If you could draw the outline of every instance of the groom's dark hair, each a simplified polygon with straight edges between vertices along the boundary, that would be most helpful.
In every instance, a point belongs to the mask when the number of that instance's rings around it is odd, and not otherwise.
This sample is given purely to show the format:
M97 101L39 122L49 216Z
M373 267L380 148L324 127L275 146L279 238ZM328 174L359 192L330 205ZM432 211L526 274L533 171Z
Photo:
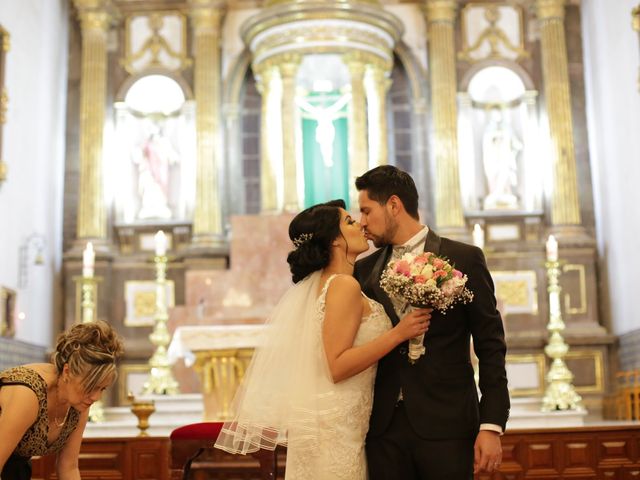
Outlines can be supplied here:
M355 185L358 191L367 191L368 197L382 205L386 204L391 196L396 195L402 202L407 213L412 217L419 221L418 206L418 193L414 182L411 176L406 172L391 165L384 165L373 168L362 175L356 178Z
M339 208L346 209L345 201L341 200L333 200L328 202L312 206L299 213L291 222L289 226L289 236L296 248L288 254L287 261L289 263L293 282L296 283L310 274L327 266L331 257L331 244L341 234L340 227L341 214Z

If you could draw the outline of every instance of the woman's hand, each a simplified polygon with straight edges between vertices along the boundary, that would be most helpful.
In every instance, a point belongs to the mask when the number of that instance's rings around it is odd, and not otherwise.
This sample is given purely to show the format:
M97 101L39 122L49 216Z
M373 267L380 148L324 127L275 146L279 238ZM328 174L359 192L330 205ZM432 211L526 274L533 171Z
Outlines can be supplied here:
M432 309L430 308L422 308L418 309L415 309L405 315L394 328L400 339L400 343L425 333L429 328Z

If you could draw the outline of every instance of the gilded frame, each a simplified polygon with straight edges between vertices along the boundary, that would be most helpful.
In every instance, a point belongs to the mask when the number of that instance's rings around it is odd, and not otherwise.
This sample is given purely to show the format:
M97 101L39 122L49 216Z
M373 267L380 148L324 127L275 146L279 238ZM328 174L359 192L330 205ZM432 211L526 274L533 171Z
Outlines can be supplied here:
M0 336L5 337L13 337L15 330L15 313L16 291L0 286Z
M154 325L154 320L156 293L157 282L153 281L126 281L124 287L125 314L124 325L128 327L149 327ZM174 284L173 280L166 280L165 285L166 290L165 297L167 309L174 306Z
M117 383L117 393L118 405L128 405L131 403L128 399L128 394L130 391L136 396L140 395L141 391L132 391L131 381L133 376L140 376L144 375L148 380L151 368L148 364L122 364L119 368L119 373Z
M545 378L546 372L546 361L545 354L540 353L538 354L507 354L506 358L507 370L509 365L526 364L534 365L537 371L536 378L538 386L529 388L510 388L510 393L512 397L540 396L544 394L546 386Z

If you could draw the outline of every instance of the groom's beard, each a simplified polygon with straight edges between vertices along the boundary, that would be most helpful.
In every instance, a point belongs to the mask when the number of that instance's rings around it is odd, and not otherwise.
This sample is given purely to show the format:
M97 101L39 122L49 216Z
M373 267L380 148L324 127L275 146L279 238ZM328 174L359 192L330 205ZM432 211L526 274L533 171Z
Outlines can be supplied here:
M373 243L376 248L380 248L392 244L392 240L396 233L398 229L398 225L394 218L391 215L385 214L385 226L384 230L380 235L376 235L366 229L365 230L368 237Z

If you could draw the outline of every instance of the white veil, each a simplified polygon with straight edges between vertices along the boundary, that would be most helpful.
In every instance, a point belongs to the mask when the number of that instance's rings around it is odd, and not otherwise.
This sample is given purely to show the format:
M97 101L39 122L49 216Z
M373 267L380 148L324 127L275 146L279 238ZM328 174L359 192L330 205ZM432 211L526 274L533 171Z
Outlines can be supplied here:
M300 449L315 449L321 429L329 429L336 414L334 385L330 375L322 341L322 320L318 298L321 271L316 271L289 289L275 308L267 324L268 328L263 345L257 349L233 402L234 419L225 423L214 446L231 453L247 453L262 449L274 449L279 444Z

